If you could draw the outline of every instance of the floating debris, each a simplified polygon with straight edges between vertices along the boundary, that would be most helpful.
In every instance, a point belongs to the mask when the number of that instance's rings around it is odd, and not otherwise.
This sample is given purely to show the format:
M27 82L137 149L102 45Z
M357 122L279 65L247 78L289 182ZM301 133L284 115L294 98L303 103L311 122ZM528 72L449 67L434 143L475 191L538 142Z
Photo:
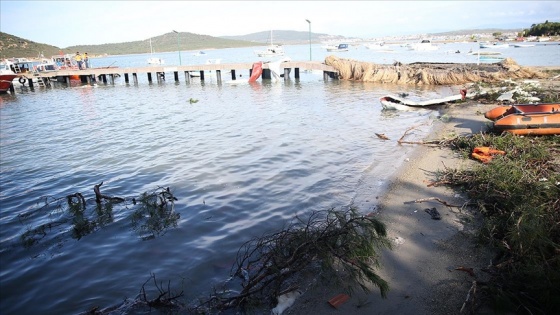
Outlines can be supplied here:
M455 85L476 82L485 82L489 83L496 82L507 79L533 79L546 78L545 74L539 71L526 67L519 66L513 59L507 58L500 62L489 64L482 64L478 65L473 63L413 63L407 65L397 62L392 65L382 65L348 59L343 59L332 55L325 58L325 64L332 66L339 72L339 78L342 80L348 80L368 82L393 83L402 84L437 85Z

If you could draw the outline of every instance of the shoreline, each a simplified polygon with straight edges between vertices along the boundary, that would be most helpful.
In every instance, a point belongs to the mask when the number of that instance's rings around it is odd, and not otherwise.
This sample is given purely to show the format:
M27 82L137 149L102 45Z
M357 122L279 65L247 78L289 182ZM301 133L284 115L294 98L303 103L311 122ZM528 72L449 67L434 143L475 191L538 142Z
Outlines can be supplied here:
M377 217L386 224L388 237L393 243L393 249L381 253L381 267L377 273L389 283L390 290L386 299L382 299L378 288L374 288L367 294L358 289L347 302L335 309L326 302L336 294L347 293L344 288L314 287L303 294L285 314L378 314L458 314L474 281L486 276L479 270L489 264L492 254L486 247L477 247L474 242L475 233L479 216L466 209L450 208L436 201L413 203L418 199L435 197L453 205L463 205L468 199L447 186L434 186L428 187L428 183L435 180L437 171L446 167L461 168L477 162L458 156L448 148L415 145L414 149L407 154L407 159L388 180L389 184L379 199ZM482 114L493 107L497 104L481 104L471 100L465 103L445 105L442 109L442 116L447 116L449 120L436 120L425 141L476 133L486 130L487 121ZM424 209L436 207L441 216L441 220L433 220ZM468 273L454 268L461 267L473 268L476 279Z

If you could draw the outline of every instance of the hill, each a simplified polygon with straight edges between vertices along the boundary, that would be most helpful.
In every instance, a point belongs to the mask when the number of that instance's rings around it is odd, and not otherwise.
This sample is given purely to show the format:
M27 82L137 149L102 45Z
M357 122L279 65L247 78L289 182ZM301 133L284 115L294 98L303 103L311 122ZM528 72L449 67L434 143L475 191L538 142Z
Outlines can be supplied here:
M520 29L468 29L464 30L450 31L447 32L433 33L429 35L436 36L454 36L461 35L482 34L486 34L499 33L497 32L504 33L515 33L520 32Z
M341 35L333 35L318 33L310 33L306 31L275 30L273 29L272 34L273 43L276 44L287 45L304 44L309 43L310 37L313 43L322 42L332 40L344 40L349 38ZM245 35L233 36L220 36L220 38L234 40L247 41L265 44L270 43L271 31L264 31Z
M35 42L5 33L0 32L0 59L4 58L21 57L33 58L43 54L46 58L60 53L60 52L73 54L77 51L86 52L90 55L116 55L150 53L150 37L144 40L120 43L110 43L98 45L81 45L62 48L46 44ZM271 31L264 31L238 36L225 36L215 37L185 32L176 33L172 32L151 38L153 50L157 52L173 52L178 50L178 45L181 51L243 47L260 46L270 43ZM310 33L305 31L273 30L273 43L285 45L308 44L310 36L313 43L351 40L357 38L317 33ZM474 29L430 34L436 36L445 36L501 32L511 32L516 30L486 29Z
M149 38L141 41L137 41L120 43L112 43L97 45L81 45L62 48L46 44L38 43L12 35L6 33L0 32L0 59L4 58L21 57L34 58L42 54L47 57L59 54L60 52L73 54L77 51L86 52L90 55L115 55L149 53L150 47ZM184 32L177 33L172 32L151 38L153 50L159 52L166 52L177 51L179 46L181 50L197 50L257 46L254 42L221 38Z

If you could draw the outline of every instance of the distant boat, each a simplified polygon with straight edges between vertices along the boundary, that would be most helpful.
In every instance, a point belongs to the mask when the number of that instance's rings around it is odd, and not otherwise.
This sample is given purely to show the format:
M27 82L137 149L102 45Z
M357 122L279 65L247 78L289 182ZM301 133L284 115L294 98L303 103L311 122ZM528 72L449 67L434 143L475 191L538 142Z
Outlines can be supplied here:
M205 55L207 54L203 51L199 51L199 52L192 54L195 56L200 56Z
M532 44L512 44L513 47L518 48L522 48L533 47L536 45Z
M479 46L481 48L508 48L509 46L510 45L506 43L502 44L495 42L493 43L480 43Z
M384 47L385 43L383 42L376 42L374 43L368 43L363 45L368 49L373 50L382 50L387 49Z
M284 51L282 46L273 44L273 32L271 29L270 34L270 45L264 50L255 51L258 57L265 57L282 56L284 55Z
M550 41L550 37L538 37L537 40L539 42L543 42Z
M341 44L331 46L327 46L326 50L330 52L337 52L335 51L341 52L348 51L348 44L343 43Z
M164 59L156 57L153 56L154 51L153 50L151 38L150 39L149 41L150 45L150 51L151 57L147 59L148 64L152 64L161 65L165 63Z
M408 45L409 49L409 50L422 51L432 51L440 49L438 47L438 46L432 44L430 40L425 39L420 42L421 43L416 43L410 44Z
M475 51L473 52L471 51L466 54L471 55L478 55L482 56L486 55L487 56L498 55L502 55L502 53L501 52L485 51Z

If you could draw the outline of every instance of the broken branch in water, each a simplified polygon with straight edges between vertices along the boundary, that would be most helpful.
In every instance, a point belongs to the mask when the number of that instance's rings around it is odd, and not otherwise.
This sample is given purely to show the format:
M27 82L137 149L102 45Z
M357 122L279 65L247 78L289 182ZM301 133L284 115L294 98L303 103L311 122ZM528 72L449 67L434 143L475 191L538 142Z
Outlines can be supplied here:
M103 183L102 181L100 184L94 185L94 191L96 198L96 203L100 204L102 199L109 200L107 201L114 202L122 202L126 201L122 198L118 197L112 197L103 195L100 191L100 187Z

